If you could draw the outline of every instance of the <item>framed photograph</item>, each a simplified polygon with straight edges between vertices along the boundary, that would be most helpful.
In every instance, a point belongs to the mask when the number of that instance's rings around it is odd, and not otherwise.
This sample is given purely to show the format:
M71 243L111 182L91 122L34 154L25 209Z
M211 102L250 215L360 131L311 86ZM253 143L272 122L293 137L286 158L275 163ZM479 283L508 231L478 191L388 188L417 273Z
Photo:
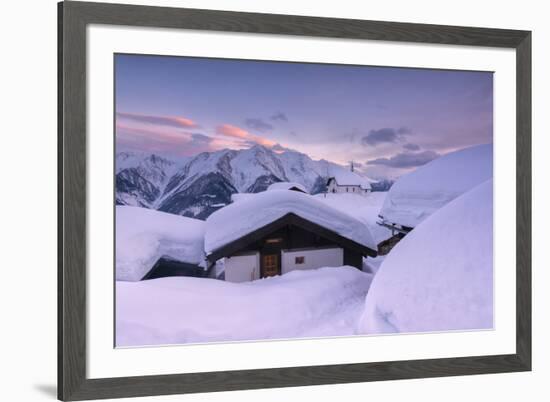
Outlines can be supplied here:
M531 367L531 33L526 31L64 1L59 6L59 142L58 399L80 400L526 371Z

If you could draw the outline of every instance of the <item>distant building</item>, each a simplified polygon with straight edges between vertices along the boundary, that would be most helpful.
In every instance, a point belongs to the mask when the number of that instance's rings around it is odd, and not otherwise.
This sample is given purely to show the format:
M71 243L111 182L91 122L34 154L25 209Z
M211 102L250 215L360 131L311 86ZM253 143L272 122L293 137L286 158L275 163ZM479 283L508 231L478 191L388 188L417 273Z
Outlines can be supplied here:
M350 193L354 194L365 195L372 191L371 182L369 179L362 176L353 171L353 163L349 171L343 169L333 173L327 182L327 192L332 193Z

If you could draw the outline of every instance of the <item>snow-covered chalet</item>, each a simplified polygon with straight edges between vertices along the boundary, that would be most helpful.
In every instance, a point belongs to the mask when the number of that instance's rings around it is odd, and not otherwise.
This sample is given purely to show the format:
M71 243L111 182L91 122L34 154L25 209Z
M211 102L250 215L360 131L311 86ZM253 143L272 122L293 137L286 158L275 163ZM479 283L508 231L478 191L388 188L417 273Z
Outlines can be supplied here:
M337 267L348 265L361 269L364 256L376 257L377 246L367 226L353 217L329 206L315 198L300 191L293 191L272 189L237 201L215 212L206 219L205 252L208 269L211 273L216 264L224 264L225 281L242 282L283 274L295 270L313 269L323 267Z

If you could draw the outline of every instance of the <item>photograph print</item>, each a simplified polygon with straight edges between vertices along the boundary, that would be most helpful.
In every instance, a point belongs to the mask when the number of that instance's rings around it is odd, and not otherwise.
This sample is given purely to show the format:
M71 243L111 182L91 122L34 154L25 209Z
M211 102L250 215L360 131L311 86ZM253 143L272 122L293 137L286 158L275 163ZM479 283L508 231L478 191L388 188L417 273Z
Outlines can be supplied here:
M245 341L457 331L493 330L493 72L151 55L115 54L115 135L115 347L128 347Z

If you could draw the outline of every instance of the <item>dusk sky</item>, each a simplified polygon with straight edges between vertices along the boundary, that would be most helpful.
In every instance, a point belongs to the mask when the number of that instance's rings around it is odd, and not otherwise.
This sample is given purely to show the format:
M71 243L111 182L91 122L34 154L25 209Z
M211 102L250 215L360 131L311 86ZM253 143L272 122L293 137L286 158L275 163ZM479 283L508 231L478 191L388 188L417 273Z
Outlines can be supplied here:
M314 159L326 159L343 165L353 160L358 168L374 178L395 178L445 153L473 145L493 142L493 73L317 64L292 63L154 56L117 55L115 60L116 78L116 151L129 150L150 152L173 157L194 155L206 151L247 148L254 144L261 144L280 152L288 148L305 153Z

